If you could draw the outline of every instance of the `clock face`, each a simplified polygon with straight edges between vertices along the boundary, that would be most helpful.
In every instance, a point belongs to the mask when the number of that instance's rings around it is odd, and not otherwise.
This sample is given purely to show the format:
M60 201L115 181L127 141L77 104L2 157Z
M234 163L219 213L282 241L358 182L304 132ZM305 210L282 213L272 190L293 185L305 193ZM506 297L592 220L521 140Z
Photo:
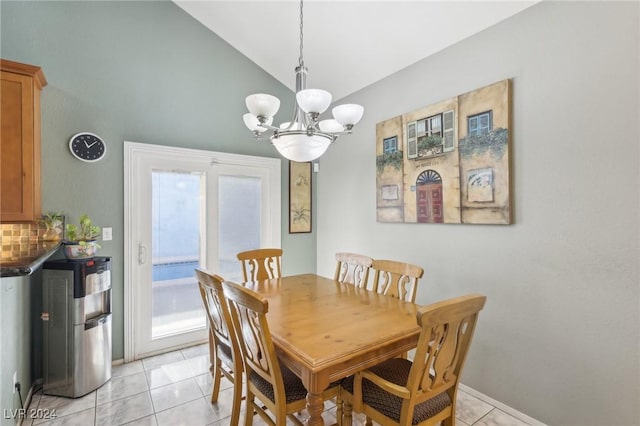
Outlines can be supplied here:
M83 132L75 135L70 139L69 146L72 154L77 158L83 161L90 162L94 162L100 160L104 155L107 147L100 137L91 133Z

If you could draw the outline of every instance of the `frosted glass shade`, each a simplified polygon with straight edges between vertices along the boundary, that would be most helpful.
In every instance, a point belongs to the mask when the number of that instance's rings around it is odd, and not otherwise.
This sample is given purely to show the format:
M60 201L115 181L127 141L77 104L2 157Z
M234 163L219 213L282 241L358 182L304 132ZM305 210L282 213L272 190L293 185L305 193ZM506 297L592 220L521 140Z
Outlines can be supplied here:
M259 120L252 113L246 113L243 115L243 119L246 126L252 131L263 132L268 129L259 126ZM269 117L264 124L271 125L273 121L273 117Z
M247 97L245 101L247 107L250 112L255 116L273 117L277 112L280 106L280 100L276 97L271 95L265 94L254 94Z
M322 132L329 133L343 132L344 128L337 120L333 119L326 119L328 120L323 120L318 123L319 127L319 128Z
M297 102L301 109L307 113L316 113L320 114L327 110L327 109L331 103L332 95L327 91L319 89L307 89L299 91L296 95Z
M309 136L305 134L293 134L289 135L281 135L276 138L275 136L271 138L272 143L282 156L292 161L299 162L305 162L312 161L323 155L331 143L332 139L319 135L315 135Z
M353 104L344 104L334 107L332 110L333 115L336 120L341 124L345 126L350 125L354 125L358 123L362 117L364 109L361 105Z

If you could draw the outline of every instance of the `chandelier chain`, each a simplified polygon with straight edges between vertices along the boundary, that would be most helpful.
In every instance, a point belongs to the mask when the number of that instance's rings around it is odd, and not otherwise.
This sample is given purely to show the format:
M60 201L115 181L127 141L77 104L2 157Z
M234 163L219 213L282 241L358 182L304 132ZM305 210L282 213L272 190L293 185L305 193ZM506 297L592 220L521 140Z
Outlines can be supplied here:
M304 67L303 54L303 0L301 0L300 3L300 44L299 59L299 63L300 67Z

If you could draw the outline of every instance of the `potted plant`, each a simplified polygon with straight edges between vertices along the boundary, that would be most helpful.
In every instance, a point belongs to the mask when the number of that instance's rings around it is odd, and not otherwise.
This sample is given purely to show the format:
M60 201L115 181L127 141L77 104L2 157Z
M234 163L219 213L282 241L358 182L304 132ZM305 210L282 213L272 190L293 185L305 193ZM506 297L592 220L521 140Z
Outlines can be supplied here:
M45 241L57 241L61 239L63 234L64 214L61 212L49 212L41 217L40 222L46 228L42 238Z
M69 259L88 259L93 257L100 245L96 242L101 230L99 226L94 225L88 215L84 214L79 217L79 226L72 224L66 224L65 240L63 242L64 255Z

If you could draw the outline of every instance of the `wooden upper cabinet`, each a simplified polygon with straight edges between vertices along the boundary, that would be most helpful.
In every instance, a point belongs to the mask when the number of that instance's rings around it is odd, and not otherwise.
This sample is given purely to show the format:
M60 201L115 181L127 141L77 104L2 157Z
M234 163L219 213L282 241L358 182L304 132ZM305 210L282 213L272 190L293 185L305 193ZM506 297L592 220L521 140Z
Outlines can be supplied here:
M1 126L0 149L0 222L34 222L41 216L41 158L40 95L42 88L48 84L40 67L0 59L1 78L0 99L1 103L0 116Z

